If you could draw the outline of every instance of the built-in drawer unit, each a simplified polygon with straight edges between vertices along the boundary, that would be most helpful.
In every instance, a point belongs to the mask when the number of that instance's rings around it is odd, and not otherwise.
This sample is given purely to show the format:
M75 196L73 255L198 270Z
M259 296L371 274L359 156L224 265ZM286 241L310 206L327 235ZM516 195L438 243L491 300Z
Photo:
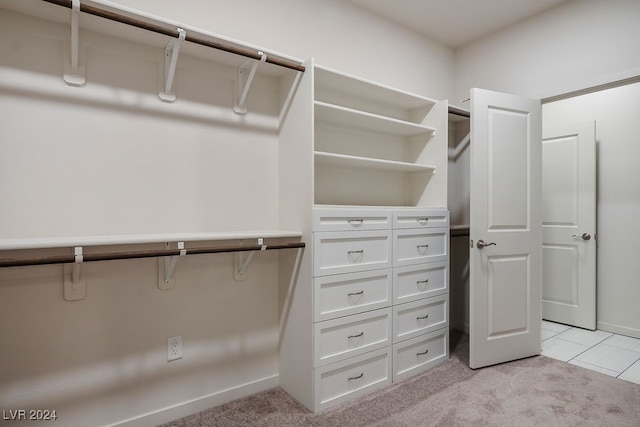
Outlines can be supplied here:
M393 342L395 343L448 326L448 296L447 294L398 305L393 307Z
M426 228L424 229L402 229L393 231L393 266L397 267L427 262L444 261L448 260L449 246L449 228Z
M367 230L390 229L392 219L390 210L378 209L365 210L361 209L339 208L315 208L313 211L313 227L314 231L346 231Z
M318 277L314 279L314 318L316 322L391 306L391 296L392 288L391 269L383 269L364 272L352 273Z
M391 267L391 230L375 230L371 231L335 232L314 232L314 276L319 276L387 268Z
M314 339L315 343L315 367L320 366L380 348L391 344L391 307L340 318L315 323Z
M431 209L427 210L420 210L413 209L409 210L398 210L393 212L393 229L409 229L433 227L449 227L449 215L447 210L435 210Z
M448 328L444 328L415 338L404 341L398 344L393 344L393 382L401 381L407 378L431 367L436 364L448 359L449 355L449 335Z
M393 304L400 304L450 292L449 291L448 281L449 277L448 267L449 263L445 261L421 264L402 267L393 268Z
M315 369L315 388L316 408L321 409L385 386L391 384L392 374L392 365L391 346L374 351L340 362L328 365Z

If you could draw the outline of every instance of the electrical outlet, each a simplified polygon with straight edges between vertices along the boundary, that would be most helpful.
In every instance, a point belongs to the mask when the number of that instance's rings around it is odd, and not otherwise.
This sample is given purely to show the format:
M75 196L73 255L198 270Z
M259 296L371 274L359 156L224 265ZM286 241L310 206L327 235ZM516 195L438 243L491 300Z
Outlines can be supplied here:
M168 347L167 360L170 361L182 358L182 336L177 336L168 338Z

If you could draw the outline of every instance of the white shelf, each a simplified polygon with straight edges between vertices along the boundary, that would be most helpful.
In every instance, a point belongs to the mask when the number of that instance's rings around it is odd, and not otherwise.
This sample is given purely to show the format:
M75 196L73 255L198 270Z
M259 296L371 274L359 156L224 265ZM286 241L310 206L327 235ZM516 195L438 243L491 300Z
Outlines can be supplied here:
M316 161L320 164L347 167L373 169L383 171L418 173L435 173L435 167L427 165L394 161L372 158L316 151L314 153Z
M168 242L213 241L244 239L271 238L285 238L302 237L302 232L279 230L256 230L252 231L241 231L206 233L181 233L125 235L68 237L25 238L7 239L0 239L0 250L12 250L35 249L87 246L96 246L115 245L161 243Z
M435 132L434 128L409 122L343 107L319 101L315 101L315 117L317 121L346 126L376 132L405 137L422 135L429 136Z
M369 100L375 103L380 103L408 109L423 108L428 108L436 104L435 100L410 93L373 82L354 76L327 68L316 65L314 78L317 86L331 90L346 95Z

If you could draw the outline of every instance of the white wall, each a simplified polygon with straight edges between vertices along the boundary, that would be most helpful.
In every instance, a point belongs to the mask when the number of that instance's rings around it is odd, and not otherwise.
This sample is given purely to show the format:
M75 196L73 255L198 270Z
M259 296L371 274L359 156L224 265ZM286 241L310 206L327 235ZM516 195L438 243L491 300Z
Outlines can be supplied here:
M597 328L640 338L640 319L636 304L640 299L640 288L638 279L640 275L640 265L638 261L640 253L636 239L640 236L640 170L637 163L640 158L640 146L637 142L640 131L640 83L633 84L546 104L543 108L543 119L545 127L552 128L596 120L597 161L597 248Z
M0 140L0 239L105 234L193 232L264 229L287 227L279 203L281 180L279 160L289 158L281 152L278 117L281 107L282 82L272 76L258 76L249 95L249 114L239 117L231 112L234 69L182 52L176 76L177 102L165 105L157 97L162 81L163 43L153 48L105 34L81 30L81 62L86 65L87 85L81 88L69 87L62 82L64 48L70 27L17 15L0 10ZM288 270L278 269L283 257L273 252L256 255L244 283L232 280L232 255L188 256L177 265L175 290L158 290L158 260L118 261L83 265L88 291L84 301L64 301L62 266L0 269L0 341L4 343L0 357L0 408L56 408L59 420L48 425L102 425L145 417L140 425L159 423L278 383L279 282L287 283ZM242 2L167 2L123 0L118 3L301 58L315 57L324 65L435 98L445 98L453 87L453 52L340 1L260 1ZM175 335L183 335L184 359L166 362L166 339ZM30 4L56 8L35 0Z
M536 98L543 98L640 74L640 48L637 42L640 38L640 3L636 0L575 0L474 42L456 51L456 88L452 103L458 105L459 101L468 98L470 88L477 87Z

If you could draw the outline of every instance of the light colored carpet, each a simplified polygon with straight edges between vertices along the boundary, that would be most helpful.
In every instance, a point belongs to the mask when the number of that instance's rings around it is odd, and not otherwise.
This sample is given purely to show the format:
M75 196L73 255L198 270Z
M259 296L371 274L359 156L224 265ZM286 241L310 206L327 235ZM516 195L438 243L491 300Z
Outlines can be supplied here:
M640 427L640 386L543 356L529 358L477 370L468 369L468 335L452 334L452 354L449 360L416 377L316 414L310 412L278 387L169 423L164 427L237 426L377 426L381 427L418 426L555 426Z

